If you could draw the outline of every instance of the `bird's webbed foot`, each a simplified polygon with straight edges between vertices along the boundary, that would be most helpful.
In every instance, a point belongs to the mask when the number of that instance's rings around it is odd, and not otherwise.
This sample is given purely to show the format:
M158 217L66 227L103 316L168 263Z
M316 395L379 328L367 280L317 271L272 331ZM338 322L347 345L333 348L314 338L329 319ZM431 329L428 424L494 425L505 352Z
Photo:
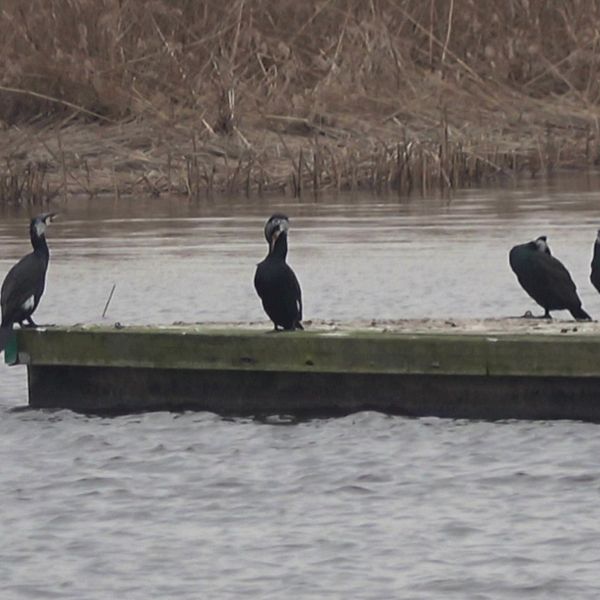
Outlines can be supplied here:
M534 315L531 311L527 310L522 316L521 318L528 319L546 319L551 320L552 318L549 312L547 310L544 315Z

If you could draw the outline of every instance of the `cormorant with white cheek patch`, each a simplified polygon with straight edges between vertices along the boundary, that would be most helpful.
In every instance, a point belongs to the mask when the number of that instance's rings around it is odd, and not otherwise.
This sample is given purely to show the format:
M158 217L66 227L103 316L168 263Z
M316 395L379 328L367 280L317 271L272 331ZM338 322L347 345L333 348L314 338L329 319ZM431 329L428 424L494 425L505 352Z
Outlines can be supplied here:
M548 246L546 236L540 236L535 240L527 243L514 246L510 251L509 258L510 265L522 287L545 311L544 318L551 318L550 311L568 309L576 320L591 320L591 318L583 308L574 283L568 271L561 262L552 255Z
M45 287L45 282L49 259L49 251L45 236L46 226L55 217L55 213L44 213L32 219L30 223L30 236L33 252L23 257L10 269L5 278L0 291L0 303L2 318L0 326L0 353L4 348L9 339L13 324L18 323L22 326L36 327L32 315L39 303Z
M262 301L263 307L269 317L274 322L275 331L282 329L287 330L304 329L301 323L302 317L302 301L300 284L294 272L286 262L287 250L287 234L289 227L289 218L282 214L274 214L267 222L264 229L265 237L269 245L269 252L266 258L257 265L254 281L255 288Z

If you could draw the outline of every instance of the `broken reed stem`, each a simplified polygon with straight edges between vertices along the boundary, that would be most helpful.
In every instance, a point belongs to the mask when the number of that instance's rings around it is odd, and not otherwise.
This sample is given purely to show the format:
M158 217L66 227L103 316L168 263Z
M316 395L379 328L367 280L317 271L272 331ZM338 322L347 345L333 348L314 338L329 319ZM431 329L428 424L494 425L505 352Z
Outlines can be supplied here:
M80 113L99 120L114 124L118 122L114 120L96 112L89 110L84 107L68 101L57 98L53 96L37 92L27 89L23 89L7 86L0 86L0 92L4 92L12 94L28 96L49 102L59 106L66 107L75 111L75 114Z
M105 318L109 305L111 301L116 288L116 284L115 282L112 286L112 287L102 313L102 318Z
M169 197L171 196L172 182L172 154L170 149L169 149L167 157L167 196Z
M313 192L316 197L319 192L319 172L320 168L319 163L319 156L318 149L314 149L313 152Z
M198 202L200 195L200 176L198 163L197 146L196 133L197 132L193 131L192 138L192 150L191 167L192 165L190 188L192 192L192 198Z
M451 36L452 26L454 7L454 0L450 0L449 11L447 21L447 29L446 36L441 56L441 61L442 65L445 63L446 55Z
M121 197L121 196L117 179L114 164L112 167L112 178L113 182L114 196L116 201L120 201Z
M301 148L300 150L298 160L297 169L296 196L299 197L302 195L302 175L303 153Z
M62 179L62 185L63 201L66 203L68 199L67 178L67 170L65 158L62 141L62 138L59 127L57 130L57 139L58 143L59 155L61 163Z

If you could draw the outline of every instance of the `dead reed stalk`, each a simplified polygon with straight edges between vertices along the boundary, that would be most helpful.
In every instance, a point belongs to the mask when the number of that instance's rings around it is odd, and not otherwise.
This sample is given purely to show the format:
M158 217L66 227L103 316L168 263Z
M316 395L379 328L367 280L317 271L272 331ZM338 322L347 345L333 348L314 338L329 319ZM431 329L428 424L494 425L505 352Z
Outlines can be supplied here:
M22 202L59 193L129 193L141 186L148 194L184 194L195 200L222 191L248 194L282 190L296 196L333 189L395 190L400 194L438 190L444 193L506 175L535 174L564 166L595 166L600 160L600 43L600 1L486 0L397 0L267 1L168 0L115 2L111 0L48 0L42 4L5 0L2 6L0 68L0 124L4 129L0 144L0 201ZM56 129L57 150L41 132L66 118L72 122Z

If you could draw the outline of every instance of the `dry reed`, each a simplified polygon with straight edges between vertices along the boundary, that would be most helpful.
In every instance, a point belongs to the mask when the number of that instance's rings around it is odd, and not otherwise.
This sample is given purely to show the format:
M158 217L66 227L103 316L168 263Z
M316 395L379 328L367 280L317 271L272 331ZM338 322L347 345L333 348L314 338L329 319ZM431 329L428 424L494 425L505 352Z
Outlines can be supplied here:
M600 0L505 0L335 0L321 1L215 0L48 0L41 4L4 0L0 14L0 117L4 129L0 138L0 202L42 202L54 194L103 193L184 194L196 199L219 192L251 194L278 191L299 195L329 190L359 189L406 194L476 185L499 176L544 172L558 167L596 165L600 159L600 52Z

